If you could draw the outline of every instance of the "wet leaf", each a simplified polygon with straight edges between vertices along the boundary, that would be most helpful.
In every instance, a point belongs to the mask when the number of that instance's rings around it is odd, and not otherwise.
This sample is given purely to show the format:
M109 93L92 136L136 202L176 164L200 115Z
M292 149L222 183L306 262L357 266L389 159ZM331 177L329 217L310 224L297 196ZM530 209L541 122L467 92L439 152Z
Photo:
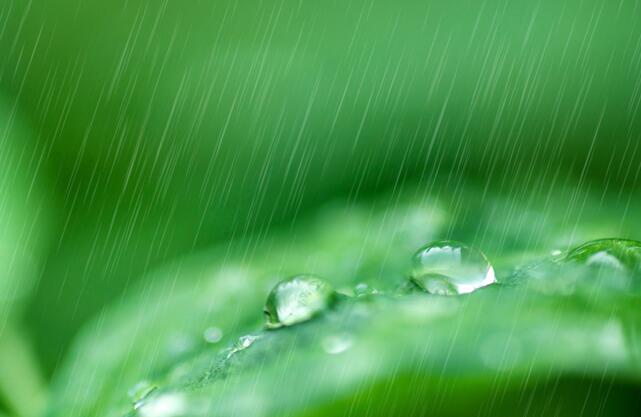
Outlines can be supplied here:
M515 408L541 414L579 415L584 410L610 415L637 405L641 384L640 293L614 289L601 291L588 282L589 291L556 291L557 269L541 273L550 283L548 292L538 290L547 283L518 271L517 266L548 258L551 252L580 236L592 238L601 233L620 235L639 226L640 219L616 215L626 209L613 204L592 210L569 206L567 200L512 200L508 207L500 197L487 197L470 228L465 214L452 209L457 203L478 204L478 190L471 188L434 199L412 189L365 204L331 204L289 229L230 244L173 263L145 279L137 292L112 306L83 331L57 380L49 416L188 416L459 415L473 412L482 415L513 415ZM481 248L489 248L488 257L497 264L497 282L467 294L442 296L420 292L406 286L416 250L430 241L454 238ZM272 288L285 277L310 273L326 279L342 296L306 321L277 329L263 329L263 306ZM156 387L134 403L126 392L148 380ZM213 326L223 335L212 345L202 335ZM535 241L513 223L536 229ZM503 210L517 210L524 217L501 216ZM617 222L594 222L606 215ZM362 292L363 283L377 291ZM602 196L585 193L586 201ZM489 223L501 217L503 226Z

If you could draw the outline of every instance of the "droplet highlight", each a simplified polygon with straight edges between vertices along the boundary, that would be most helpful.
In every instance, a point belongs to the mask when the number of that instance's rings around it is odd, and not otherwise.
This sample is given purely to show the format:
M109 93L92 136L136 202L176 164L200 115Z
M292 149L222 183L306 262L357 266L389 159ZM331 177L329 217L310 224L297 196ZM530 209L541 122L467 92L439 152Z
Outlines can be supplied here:
M270 330L284 326L289 326L306 321L325 309L335 301L335 292L329 284L320 278L307 275L299 275L280 282L273 288L268 297L264 309L266 320L265 326Z
M488 259L481 251L461 243L453 241L437 241L424 246L415 253L413 260L413 266L410 279L419 289L432 294L443 295L452 295L469 293L496 282L494 270Z
M244 335L246 336L241 336L231 349L229 351L227 355L227 359L228 359L237 353L244 350L248 348L256 342L260 337L259 335Z

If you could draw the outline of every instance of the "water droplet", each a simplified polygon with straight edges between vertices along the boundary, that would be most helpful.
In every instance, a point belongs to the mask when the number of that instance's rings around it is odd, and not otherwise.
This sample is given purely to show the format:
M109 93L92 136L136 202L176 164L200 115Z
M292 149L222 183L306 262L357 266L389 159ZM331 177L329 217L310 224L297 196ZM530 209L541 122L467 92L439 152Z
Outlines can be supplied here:
M231 349L229 351L227 355L227 359L228 359L235 354L248 348L257 340L261 337L258 335L244 335L246 336L241 336Z
M273 288L268 297L264 310L266 317L266 327L271 329L284 326L288 326L308 320L318 313L326 308L334 301L335 293L329 284L318 278L306 275L299 275L283 281L279 283Z
M185 415L187 407L187 401L182 395L175 393L167 393L146 401L139 407L138 412L142 417L176 417Z
M469 293L479 288L486 286L495 282L494 270L486 257L481 251L454 241L439 241L430 243L418 250L414 256L414 264L411 276L412 282L425 292L442 295L451 295Z
M602 239L589 242L572 250L563 261L603 269L612 269L624 272L632 272L641 270L641 242L624 239Z
M133 387L128 390L128 395L134 405L134 409L138 409L143 403L146 397L158 387L148 380L143 380L134 385Z
M380 291L376 289L369 286L368 284L364 283L358 283L354 288L354 293L357 297L380 294Z
M220 328L212 326L212 327L207 328L203 333L203 337L207 343L213 343L211 344L217 343L221 340L223 336L223 332Z
M346 351L351 347L353 343L353 339L349 335L343 334L339 334L337 335L331 335L324 338L321 343L324 350L329 354L339 354Z

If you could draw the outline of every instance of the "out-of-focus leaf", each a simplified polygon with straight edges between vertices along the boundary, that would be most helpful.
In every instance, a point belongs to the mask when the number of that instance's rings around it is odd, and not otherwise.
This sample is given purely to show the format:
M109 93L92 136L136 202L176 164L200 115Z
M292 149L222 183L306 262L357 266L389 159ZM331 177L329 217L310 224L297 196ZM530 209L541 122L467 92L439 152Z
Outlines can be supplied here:
M332 204L290 229L261 236L174 262L144 281L137 292L108 309L83 331L56 382L50 416L221 416L244 415L260 416L385 415L459 415L474 412L483 415L513 415L515 410L531 409L534 414L578 415L584 410L613 414L637 405L641 379L638 306L641 294L633 292L574 293L545 291L527 281L512 282L512 268L574 243L606 235L623 235L639 226L640 219L625 214L639 205L598 204L602 196L579 191L565 198L545 199L551 192L563 195L563 187L526 192L527 199L506 201L473 188L436 192L438 199L411 188L368 204ZM486 249L497 266L499 284L464 296L448 297L402 291L413 252L425 242L438 238L457 238ZM309 272L326 278L334 287L350 295L356 283L366 282L375 293L355 298L343 297L338 305L309 322L278 330L262 330L262 306L272 285L284 276ZM245 350L232 350L242 335L258 336ZM208 329L216 329L215 343L207 342ZM144 389L133 389L135 404L126 392L137 385ZM575 198L585 202L588 209L573 203Z
M45 137L60 168L58 188L63 195L67 226L59 251L52 256L46 271L52 278L39 289L32 318L43 354L52 367L62 346L87 315L121 292L134 278L162 260L220 240L288 220L298 212L336 194L354 194L444 170L471 173L500 182L525 181L559 172L619 186L638 183L639 84L640 62L632 51L641 33L636 2L603 0L458 2L445 0L341 1L259 1L55 0L39 1L5 0L0 38L0 83L21 95L21 103L50 135ZM58 301L49 300L49 293L62 291Z
M51 199L47 199L45 190L42 183L43 155L39 153L32 132L20 118L16 107L8 105L4 98L0 95L0 333L4 323L13 315L15 309L29 292L40 272L51 234L51 218L53 206Z
M0 96L0 409L5 405L14 416L31 417L40 412L44 403L42 378L38 364L23 332L15 329L22 317L25 301L40 275L52 234L52 217L54 206L43 183L43 156L36 143L33 132L20 116L16 106L9 103L4 96Z

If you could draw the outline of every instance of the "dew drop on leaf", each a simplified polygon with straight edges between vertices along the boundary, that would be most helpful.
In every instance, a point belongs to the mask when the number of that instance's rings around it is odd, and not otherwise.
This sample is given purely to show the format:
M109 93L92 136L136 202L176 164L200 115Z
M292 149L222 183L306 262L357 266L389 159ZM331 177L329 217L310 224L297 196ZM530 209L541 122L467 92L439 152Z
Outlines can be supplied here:
M641 273L641 242L624 239L601 239L588 242L570 251L565 257L560 260L559 264L563 266L565 275L571 275L568 271L573 272L576 277L577 284L594 292L598 291L601 296L609 291L638 291L641 287L641 282L635 277Z
M241 336L231 349L229 351L227 355L228 359L235 354L248 348L257 340L261 337L258 335L245 335Z
M134 405L134 408L137 409L142 405L144 400L148 397L148 395L152 392L157 388L154 384L146 380L144 380L137 383L131 388L128 391L128 395Z
M213 326L212 327L208 327L203 333L203 337L206 342L212 344L217 343L221 340L223 336L223 332L220 328Z
M299 275L280 282L273 288L268 297L264 309L266 320L265 326L270 329L293 325L308 320L318 313L327 308L333 301L335 297L335 292L329 284L321 279L306 275Z
M354 288L354 293L357 297L380 294L380 291L376 289L369 286L368 284L364 283L358 283Z
M422 290L431 294L450 295L469 293L495 282L494 270L487 258L481 251L461 243L450 241L437 241L424 246L415 253L413 260L413 266L410 278L412 282Z
M601 239L588 242L570 251L564 261L601 269L612 269L624 272L633 272L641 270L641 242L632 240L622 239Z

